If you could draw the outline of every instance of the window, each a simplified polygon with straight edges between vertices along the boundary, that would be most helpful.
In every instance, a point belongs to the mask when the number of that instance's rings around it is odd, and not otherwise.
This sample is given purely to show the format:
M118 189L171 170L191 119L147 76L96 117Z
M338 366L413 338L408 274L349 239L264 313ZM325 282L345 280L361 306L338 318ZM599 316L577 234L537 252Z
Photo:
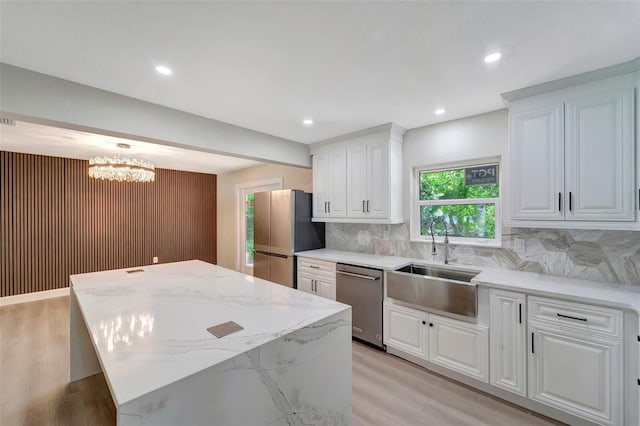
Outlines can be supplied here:
M477 162L433 169L416 169L415 173L416 189L413 198L412 234L414 240L431 240L431 224L434 219L440 218L445 222L451 243L460 244L500 246L501 242L499 166L496 160L492 162ZM442 241L445 231L441 222L435 222L432 229L437 241Z
M245 247L244 249L245 257L244 261L246 266L253 266L254 250L254 193L245 194L244 216L245 224Z
M236 186L238 220L237 224L238 236L237 242L238 246L237 255L237 270L248 274L252 274L254 250L254 193L259 192L277 190L283 188L283 178L276 178L263 181L241 184Z

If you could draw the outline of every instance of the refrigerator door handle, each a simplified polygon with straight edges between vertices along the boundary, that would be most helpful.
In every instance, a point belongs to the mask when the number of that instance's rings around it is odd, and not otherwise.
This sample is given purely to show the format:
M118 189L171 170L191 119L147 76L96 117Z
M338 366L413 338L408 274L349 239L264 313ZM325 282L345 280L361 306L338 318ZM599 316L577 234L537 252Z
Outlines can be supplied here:
M282 258L287 258L291 256L289 256L272 252L270 252L259 250L254 250L254 254L258 254L275 257Z

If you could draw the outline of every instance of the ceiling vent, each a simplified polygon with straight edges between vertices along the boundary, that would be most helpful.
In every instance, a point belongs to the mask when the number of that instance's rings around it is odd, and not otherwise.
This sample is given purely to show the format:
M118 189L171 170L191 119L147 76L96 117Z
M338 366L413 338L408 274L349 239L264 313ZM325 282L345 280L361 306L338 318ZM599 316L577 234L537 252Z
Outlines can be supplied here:
M10 126L14 126L16 125L15 120L10 119L2 117L0 117L0 124L3 125Z

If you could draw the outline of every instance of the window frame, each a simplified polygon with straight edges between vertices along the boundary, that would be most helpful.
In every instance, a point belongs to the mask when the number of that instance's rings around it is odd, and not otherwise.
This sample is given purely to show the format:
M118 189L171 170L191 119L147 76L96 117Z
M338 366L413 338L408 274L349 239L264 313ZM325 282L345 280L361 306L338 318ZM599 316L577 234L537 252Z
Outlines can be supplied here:
M485 204L495 204L495 238L491 239L482 238L462 237L449 236L449 244L456 245L490 247L502 248L502 212L503 182L501 157L487 157L456 162L436 164L426 166L414 167L411 180L410 223L410 242L432 242L431 234L421 236L420 210L421 206L442 205ZM419 200L420 193L419 178L421 172L433 172L494 164L498 165L498 178L499 198L479 198L436 200ZM444 236L435 235L435 243L444 243Z

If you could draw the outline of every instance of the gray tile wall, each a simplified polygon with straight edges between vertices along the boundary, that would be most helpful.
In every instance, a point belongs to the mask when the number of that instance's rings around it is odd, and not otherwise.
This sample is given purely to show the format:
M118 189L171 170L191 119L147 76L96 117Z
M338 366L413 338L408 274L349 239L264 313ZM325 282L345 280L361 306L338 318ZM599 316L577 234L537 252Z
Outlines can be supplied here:
M457 257L457 264L482 266L538 272L556 276L562 276L609 282L640 285L640 232L622 231L531 229L520 228L503 228L503 248L492 248L451 245L453 255ZM383 255L392 255L422 259L431 259L431 243L410 242L408 224L394 225L345 224L327 223L326 232L326 244L327 248ZM513 251L513 242L516 237L525 240L525 252L520 254ZM442 262L442 246L438 244L436 260Z

